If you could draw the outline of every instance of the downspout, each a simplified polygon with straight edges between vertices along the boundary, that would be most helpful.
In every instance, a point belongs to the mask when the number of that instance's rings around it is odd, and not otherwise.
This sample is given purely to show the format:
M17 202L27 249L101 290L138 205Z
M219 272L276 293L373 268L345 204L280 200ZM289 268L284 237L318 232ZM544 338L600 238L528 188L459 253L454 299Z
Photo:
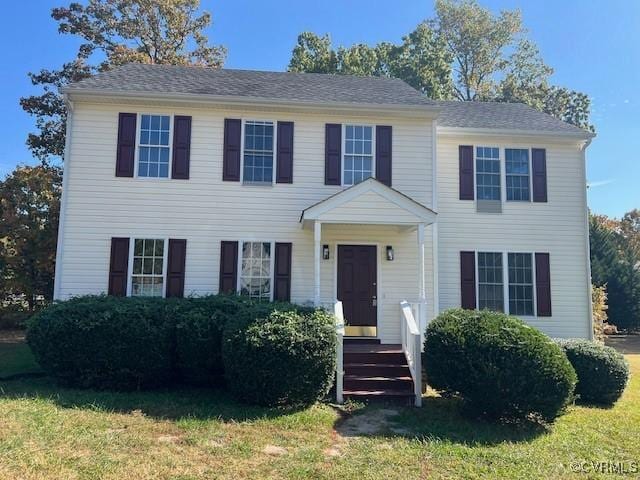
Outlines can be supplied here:
M438 219L436 216L436 221L431 225L432 237L432 254L433 298L433 317L435 318L439 313L439 248ZM437 212L438 207L437 170L437 119L432 120L432 209Z
M57 240L53 300L61 300L60 294L64 252L63 247L64 231L68 198L68 189L71 152L71 142L73 119L73 112L74 106L67 94L64 94L64 99L67 110L67 116L65 138L65 144L63 158L63 175L61 201L59 219Z
M585 233L586 277L588 283L587 288L588 321L588 340L594 340L593 317L592 292L591 264L590 259L589 217L587 191L586 158L586 150L593 139L589 138L580 147L581 151L584 185L584 217Z

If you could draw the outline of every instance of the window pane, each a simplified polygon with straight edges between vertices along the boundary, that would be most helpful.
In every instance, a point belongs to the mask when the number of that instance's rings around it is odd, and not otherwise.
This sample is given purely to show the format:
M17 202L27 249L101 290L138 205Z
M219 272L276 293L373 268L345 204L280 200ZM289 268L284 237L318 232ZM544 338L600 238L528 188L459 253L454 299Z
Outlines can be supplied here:
M274 131L272 122L247 121L245 124L244 147L244 154L243 181L248 182L272 183Z
M164 280L163 274L164 250L164 239L135 239L131 285L132 285L131 292L132 296L162 296Z
M499 149L492 147L477 147L476 152L476 176L477 198L480 200L501 200L500 183L500 170Z
M344 185L353 185L373 176L373 155L372 126L347 125L345 128L345 154L343 160L343 177Z
M478 308L499 311L504 311L503 265L501 253L490 253L478 252Z
M530 182L529 167L529 149L505 149L505 156L506 180L507 200L520 201L529 201L530 197L530 191L529 186Z
M509 313L515 315L534 315L533 292L533 278L532 255L528 253L508 253L508 260L509 282Z
M243 242L242 249L240 284L240 290L241 294L260 300L270 301L271 297L271 244L267 242Z

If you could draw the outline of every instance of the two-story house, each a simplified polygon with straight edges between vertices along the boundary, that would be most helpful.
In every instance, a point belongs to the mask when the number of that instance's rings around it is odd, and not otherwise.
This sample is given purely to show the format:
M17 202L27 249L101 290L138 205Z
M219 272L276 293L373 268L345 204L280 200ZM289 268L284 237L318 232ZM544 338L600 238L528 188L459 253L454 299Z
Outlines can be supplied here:
M65 87L69 113L55 287L56 300L82 294L181 296L235 291L259 299L321 304L341 299L349 336L375 338L383 344L400 344L403 299L418 305L421 328L440 311L453 307L505 310L554 337L591 337L590 283L584 150L594 135L521 104L432 101L398 79L283 73L131 64Z

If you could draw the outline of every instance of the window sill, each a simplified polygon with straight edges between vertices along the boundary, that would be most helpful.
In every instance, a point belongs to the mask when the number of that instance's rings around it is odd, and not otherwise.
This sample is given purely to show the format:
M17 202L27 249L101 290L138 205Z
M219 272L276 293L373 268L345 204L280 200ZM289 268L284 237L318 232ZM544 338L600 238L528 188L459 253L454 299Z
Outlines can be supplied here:
M242 185L246 186L257 187L273 187L274 185L273 181L267 182L254 182L244 181L243 180Z

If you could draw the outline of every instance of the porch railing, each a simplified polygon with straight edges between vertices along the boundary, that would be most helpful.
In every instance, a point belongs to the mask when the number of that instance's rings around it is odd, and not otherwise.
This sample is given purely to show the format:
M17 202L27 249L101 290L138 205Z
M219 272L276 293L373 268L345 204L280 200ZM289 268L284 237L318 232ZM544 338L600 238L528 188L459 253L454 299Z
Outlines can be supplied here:
M401 316L401 334L402 348L407 360L414 386L415 406L420 407L422 404L422 368L421 363L422 341L422 336L417 324L411 304L406 301L400 302Z
M340 404L344 402L343 392L344 388L344 340L345 330L343 308L342 302L338 300L334 300L330 301L326 300L322 300L318 305L333 313L336 319L336 324L335 325L337 337L336 360L336 402Z

